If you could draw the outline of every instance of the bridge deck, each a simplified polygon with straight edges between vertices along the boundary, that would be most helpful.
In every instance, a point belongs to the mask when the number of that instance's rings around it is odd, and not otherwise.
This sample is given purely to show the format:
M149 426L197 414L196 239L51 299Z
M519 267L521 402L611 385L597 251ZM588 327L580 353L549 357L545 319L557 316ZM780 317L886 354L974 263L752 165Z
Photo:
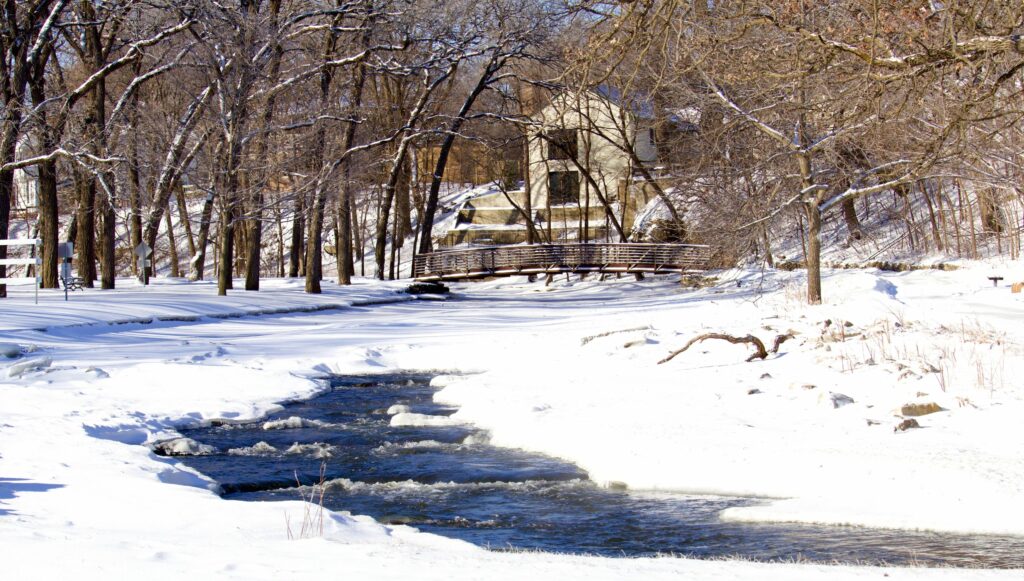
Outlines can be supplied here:
M432 281L520 275L575 272L630 273L673 273L707 269L711 248L705 245L620 243L594 243L590 244L547 244L483 247L428 253L414 257L413 275L419 281Z

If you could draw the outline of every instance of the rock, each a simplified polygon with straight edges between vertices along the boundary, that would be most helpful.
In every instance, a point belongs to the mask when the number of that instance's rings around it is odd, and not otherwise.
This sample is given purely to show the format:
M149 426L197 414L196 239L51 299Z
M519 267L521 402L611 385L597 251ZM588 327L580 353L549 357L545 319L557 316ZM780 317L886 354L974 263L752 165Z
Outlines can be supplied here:
M916 419L910 418L902 421L894 427L894 432L905 431L909 429L920 428L920 424L918 423Z
M763 373L760 377L761 380L771 379L774 377L769 373Z
M802 387L803 389L808 390L816 389L817 386L813 384L806 384L802 385Z
M451 291L443 284L438 282L424 282L420 283L413 283L406 288L405 293L415 295L426 294L435 294L440 295L447 294Z
M747 394L749 395L753 395L763 393L758 389L755 388L753 389L748 390Z
M835 409L851 404L855 403L854 399L844 394L832 392L823 393L819 397L819 401L823 403L829 403Z
M197 442L189 438L184 437L180 437L153 444L152 449L156 454L163 456L184 456L207 455L215 453L216 449L211 446Z
M946 410L933 402L928 402L926 403L912 403L904 405L900 408L900 415L907 417L917 417Z
M626 483L619 481L609 481L607 484L607 488L614 491L625 491L629 488Z
M866 419L867 425L870 426L879 425L882 423L878 421L870 419Z

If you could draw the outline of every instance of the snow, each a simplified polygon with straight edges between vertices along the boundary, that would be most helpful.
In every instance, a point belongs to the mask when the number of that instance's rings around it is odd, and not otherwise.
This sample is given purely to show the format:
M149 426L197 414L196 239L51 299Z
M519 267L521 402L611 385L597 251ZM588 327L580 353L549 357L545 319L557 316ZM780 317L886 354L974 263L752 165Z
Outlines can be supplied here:
M391 422L457 422L485 428L492 443L536 450L573 460L600 483L624 483L630 489L759 496L763 503L724 511L722 519L753 522L806 522L943 531L1024 535L1024 383L1024 295L1009 293L1008 283L1024 279L1019 263L965 263L956 271L825 270L823 306L803 305L804 273L742 270L716 273L718 284L701 290L683 289L673 277L528 283L523 277L455 286L451 301L419 301L401 292L406 284L359 281L349 289L326 284L324 295L305 295L300 281L270 280L259 293L237 290L218 298L213 284L159 279L150 288L119 280L116 291L85 290L64 301L63 292L41 291L38 307L29 288L12 288L0 308L0 541L3 578L179 578L276 579L330 573L373 579L662 578L715 579L1007 579L1020 577L1020 571L889 568L671 558L615 559L528 553L498 553L361 516L323 511L297 500L277 503L232 502L217 497L215 482L151 448L164 442L172 453L203 453L180 437L177 429L189 425L259 421L282 401L310 397L326 388L325 374L437 369L437 400L460 407L450 419L395 409ZM795 335L765 360L746 363L749 346L705 340L663 365L657 362L695 336L707 332L756 335L770 346L777 334ZM945 411L915 417L923 428L895 432L904 404L935 403ZM327 447L307 443L294 453L329 454ZM993 287L987 276L1005 275L1007 285ZM296 423L289 418L269 423L286 430ZM231 453L265 454L259 445Z
M392 416L390 423L393 426L452 426L463 425L463 423L446 416L439 416L405 412L407 413L398 413Z

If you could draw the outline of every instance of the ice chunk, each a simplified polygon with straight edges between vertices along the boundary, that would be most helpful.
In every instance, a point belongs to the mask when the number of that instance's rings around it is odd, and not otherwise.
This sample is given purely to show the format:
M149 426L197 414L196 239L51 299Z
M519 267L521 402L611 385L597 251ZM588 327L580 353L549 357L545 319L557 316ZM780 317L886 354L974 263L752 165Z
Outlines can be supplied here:
M408 405L396 404L388 408L386 413L391 416L402 413L410 413L411 409Z
M233 448L228 450L228 454L240 456L260 456L277 454L278 449L264 441L261 441L252 446L239 448Z
M19 378L28 372L37 371L50 367L52 364L52 358L45 357L21 361L12 365L8 369L8 376L11 378Z
M301 455L307 455L313 458L322 459L331 458L337 450L336 447L325 443L317 442L306 444L301 444L297 442L284 451L286 454Z
M273 420L265 422L262 426L264 430L289 429L314 428L321 428L330 426L331 424L318 420L302 418L297 416L292 416L286 419Z
M446 416L441 416L411 413L400 413L391 417L391 426L454 426L463 425L463 423Z

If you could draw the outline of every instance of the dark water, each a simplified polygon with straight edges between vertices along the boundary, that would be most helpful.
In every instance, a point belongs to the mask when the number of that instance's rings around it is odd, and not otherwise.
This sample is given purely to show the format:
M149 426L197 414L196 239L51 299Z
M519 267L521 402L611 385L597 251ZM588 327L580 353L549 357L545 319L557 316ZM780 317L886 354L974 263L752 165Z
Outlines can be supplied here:
M422 374L335 378L332 390L309 401L286 404L284 410L256 423L184 430L182 434L218 449L216 454L186 457L185 462L221 483L226 498L246 500L299 500L297 482L307 486L319 481L321 468L328 482L324 504L331 509L371 515L383 522L409 524L424 531L461 539L494 549L524 549L617 556L681 555L707 557L740 556L751 559L1002 567L1024 567L1024 539L987 536L962 536L842 527L721 523L716 515L727 507L758 503L756 499L617 491L595 486L577 466L546 456L486 445L486 434L469 426L392 427L386 410L394 404L407 405L413 413L447 416L456 410L433 403L430 377ZM265 430L265 423L288 419L297 426Z

